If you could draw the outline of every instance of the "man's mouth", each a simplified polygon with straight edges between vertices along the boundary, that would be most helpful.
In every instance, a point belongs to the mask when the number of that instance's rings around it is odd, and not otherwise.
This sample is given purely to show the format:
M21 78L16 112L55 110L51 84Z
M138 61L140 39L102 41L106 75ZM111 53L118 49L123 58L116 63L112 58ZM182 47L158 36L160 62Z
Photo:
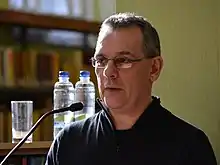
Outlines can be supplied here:
M123 90L121 88L113 87L106 87L105 90L110 91L116 91Z

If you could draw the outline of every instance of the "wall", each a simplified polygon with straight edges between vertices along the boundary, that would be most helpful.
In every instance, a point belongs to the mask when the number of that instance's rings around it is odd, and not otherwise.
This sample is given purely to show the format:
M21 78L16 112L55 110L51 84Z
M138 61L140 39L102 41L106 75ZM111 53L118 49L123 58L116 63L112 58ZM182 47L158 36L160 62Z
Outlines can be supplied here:
M132 0L117 0L116 12L126 12L124 11L136 12L148 18L153 25L157 28L160 35L162 46L162 55L164 59L164 69L160 78L154 88L154 93L162 98L162 104L175 114L187 121L203 129L209 137L219 161L220 163L220 104L219 106L220 82L219 66L220 60L219 54L220 42L220 15L220 2L217 0L187 0L183 1L179 0L137 0L134 4Z
M0 5L0 9L4 9L8 7L8 0L1 0Z

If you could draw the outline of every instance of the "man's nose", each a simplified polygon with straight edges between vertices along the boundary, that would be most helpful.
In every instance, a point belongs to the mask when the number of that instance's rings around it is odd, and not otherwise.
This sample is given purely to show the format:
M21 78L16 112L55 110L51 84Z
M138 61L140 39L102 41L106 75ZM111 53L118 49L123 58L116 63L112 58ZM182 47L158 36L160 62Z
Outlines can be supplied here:
M115 65L113 60L109 60L104 69L103 74L105 77L110 78L112 79L113 77L113 79L119 77L118 76L118 70L116 66Z

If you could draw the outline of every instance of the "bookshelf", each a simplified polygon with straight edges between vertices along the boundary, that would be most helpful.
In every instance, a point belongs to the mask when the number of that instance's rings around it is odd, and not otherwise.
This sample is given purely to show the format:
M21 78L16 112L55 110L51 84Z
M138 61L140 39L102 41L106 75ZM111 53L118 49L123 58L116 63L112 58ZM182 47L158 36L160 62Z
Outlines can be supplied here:
M17 11L0 9L0 23L18 25L25 27L32 27L50 29L59 29L64 30L77 31L87 33L95 33L95 34L99 31L100 23L98 22L94 22L76 19L70 18L66 18L57 16L45 15L36 14L23 12Z
M10 100L34 100L34 122L44 113L48 110L52 109L52 104L53 86L57 78L58 70L66 70L70 72L70 80L74 83L78 80L79 70L84 69L91 71L91 79L96 85L96 81L93 69L88 62L89 58L93 55L94 47L91 46L89 38L92 35L96 37L99 31L100 23L65 17L55 16L24 12L6 9L0 9L0 92L0 145L4 144L5 146L10 145L6 143L11 141L11 128ZM72 44L59 44L46 41L45 36L52 31L57 31L55 30L66 32L75 33L79 36L79 39L75 38L76 43ZM52 117L50 117L44 121L34 134L34 141L43 142L52 140ZM42 35L32 35L33 31ZM2 46L3 50L7 49L7 51L1 54Z
M41 165L45 163L46 157L47 154L51 144L51 141L44 141L42 142L35 142L27 144L27 143L22 146L12 155L11 156L5 164L7 165L11 164L16 165L26 165L37 164ZM16 144L8 143L0 143L0 162L4 157L15 145Z
M51 141L42 141L40 142L26 143L17 150L13 155L46 155L50 147L51 143ZM2 157L6 155L15 145L16 144L10 143L0 143L0 156Z

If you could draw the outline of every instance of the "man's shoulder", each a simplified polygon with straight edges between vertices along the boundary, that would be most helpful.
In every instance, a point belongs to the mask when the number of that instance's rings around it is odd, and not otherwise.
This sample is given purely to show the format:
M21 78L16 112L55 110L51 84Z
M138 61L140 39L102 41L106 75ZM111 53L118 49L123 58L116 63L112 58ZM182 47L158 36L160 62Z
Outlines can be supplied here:
M187 154L190 158L190 162L197 162L193 164L216 164L215 154L214 153L211 144L207 135L202 129L171 113L172 112L166 111L167 115L169 119L168 125L171 127L172 132L173 132L171 136L176 139L179 139L175 141L182 143L181 144L185 147L183 147Z
M103 112L101 111L92 116L88 118L81 120L73 122L65 127L63 130L63 133L73 134L75 135L79 135L81 133L87 132L94 129L98 123L99 123L101 119L99 119L103 116Z
M72 128L79 128L86 127L92 124L92 125L96 125L100 120L100 119L103 115L103 113L104 112L100 111L98 112L92 116L88 118L82 120L76 121L70 124L69 127Z
M185 119L182 118L176 115L170 111L164 108L163 107L165 116L163 122L164 126L168 129L175 134L186 138L191 138L197 136L206 136L205 132L198 126L197 126L192 123L191 123Z
M74 146L74 148L77 148L78 145L82 145L92 136L93 136L96 131L96 128L99 122L101 115L102 117L102 113L101 111L88 118L78 121L73 122L64 127L58 134L55 141L60 145L58 146L63 146L63 148L71 148L71 146Z
M57 161L61 164L65 164L71 162L75 162L78 160L78 156L82 158L84 151L88 149L88 144L95 144L94 136L96 132L96 126L98 125L101 115L102 117L102 112L99 112L93 116L83 120L77 121L74 122L68 125L63 129L59 132L55 139L54 139L49 151L48 157L48 161Z
M161 104L160 98L156 97L154 97L154 102L152 103L153 107L153 109L151 112L151 116L150 121L154 121L153 122L163 133L163 130L165 130L171 133L188 133L186 134L194 133L202 130L197 126L183 118L182 118L176 114L175 114L169 109L165 107Z

